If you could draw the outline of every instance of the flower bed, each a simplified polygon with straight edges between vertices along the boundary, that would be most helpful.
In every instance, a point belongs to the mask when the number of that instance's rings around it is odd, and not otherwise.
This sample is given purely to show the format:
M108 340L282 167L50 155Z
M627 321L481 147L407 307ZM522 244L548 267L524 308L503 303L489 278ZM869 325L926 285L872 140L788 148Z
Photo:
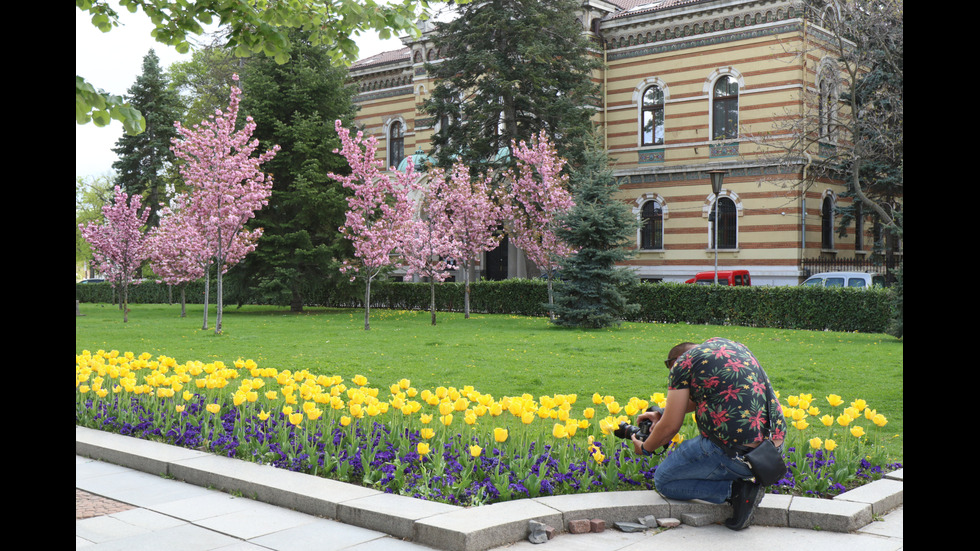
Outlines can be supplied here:
M231 368L219 361L207 363L108 351L76 355L76 424L186 447L377 488L387 492L467 506L545 495L631 489L653 489L653 474L661 457L635 457L630 443L611 434L621 421L630 422L652 402L664 406L664 394L657 393L644 400L633 396L621 405L614 397L596 393L583 403L574 395L493 397L466 386L418 390L405 378L384 389L374 387L360 374L348 383L341 377L263 368L250 360L237 360ZM881 476L898 464L889 464L879 444L886 418L857 399L848 406L834 394L826 398L830 409L821 412L810 395L789 396L783 412L796 429L787 439L787 476L769 491L828 497ZM674 444L697 434L693 421L686 421Z

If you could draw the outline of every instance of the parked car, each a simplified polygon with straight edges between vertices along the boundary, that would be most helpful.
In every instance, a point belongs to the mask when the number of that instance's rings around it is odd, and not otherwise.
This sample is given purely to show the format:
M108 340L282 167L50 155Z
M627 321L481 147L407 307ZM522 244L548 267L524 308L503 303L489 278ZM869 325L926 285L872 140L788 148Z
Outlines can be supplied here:
M717 272L718 282L719 285L733 286L751 286L751 278L748 270L726 270ZM695 277L684 282L687 283L692 283L700 285L710 285L714 284L715 276L715 271L698 272Z
M867 288L874 285L885 286L885 277L881 275L858 272L825 272L813 275L806 279L801 285L806 286L840 287Z
M93 283L100 283L105 282L105 279L97 278L87 278L89 279L84 279L79 282L80 283L84 284Z

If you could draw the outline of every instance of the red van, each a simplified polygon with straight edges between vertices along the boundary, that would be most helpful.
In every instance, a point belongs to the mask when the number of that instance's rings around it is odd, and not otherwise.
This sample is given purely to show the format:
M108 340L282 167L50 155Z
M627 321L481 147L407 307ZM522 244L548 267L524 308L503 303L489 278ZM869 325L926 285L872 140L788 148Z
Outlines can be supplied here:
M717 274L719 285L734 286L751 286L751 279L748 270L727 270L723 271L719 270ZM695 277L684 282L687 283L692 283L700 285L710 285L714 284L715 276L715 271L698 272Z

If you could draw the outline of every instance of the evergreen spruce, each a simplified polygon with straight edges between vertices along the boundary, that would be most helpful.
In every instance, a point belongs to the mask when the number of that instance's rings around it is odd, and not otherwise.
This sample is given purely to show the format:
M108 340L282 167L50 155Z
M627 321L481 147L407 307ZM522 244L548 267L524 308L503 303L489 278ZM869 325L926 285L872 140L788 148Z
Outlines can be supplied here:
M324 279L344 280L336 260L351 256L353 250L337 229L344 224L347 194L340 184L327 176L329 172L346 173L349 169L344 157L332 151L342 145L333 124L335 120L352 121L355 110L353 102L354 90L346 84L346 69L333 65L327 48L312 45L299 30L290 33L291 59L284 65L264 56L249 57L242 72L243 111L258 123L254 136L265 148L277 144L282 148L275 158L264 165L263 170L274 176L273 193L267 207L258 212L250 226L265 228L255 251L228 274L234 298L240 303L259 298L299 311L315 298L308 297L310 288L320 288Z
M628 303L624 291L636 281L633 270L615 265L632 255L627 248L636 234L637 222L628 205L614 198L618 185L608 164L608 155L594 138L584 152L584 162L572 171L570 180L575 198L575 205L563 220L564 224L557 234L577 251L562 265L561 284L556 290L554 323L561 326L599 328L617 325L629 314L638 310L638 305Z
M113 150L120 158L111 166L117 172L116 183L130 196L140 196L151 211L147 224L152 228L158 224L157 206L166 200L165 185L174 179L166 173L174 164L175 158L170 149L171 139L178 136L173 123L181 119L183 109L179 96L171 87L160 66L160 61L152 48L143 59L142 73L128 91L130 104L144 114L146 125L145 131L135 135L124 134L117 142Z
M432 139L439 165L446 167L458 159L479 174L492 167L503 168L514 160L503 153L513 142L528 141L544 130L556 143L559 155L576 165L586 137L592 128L591 117L598 100L598 88L591 75L602 64L591 49L583 27L576 17L581 3L577 0L489 0L458 5L459 17L448 23L438 23L434 44L441 60L425 65L429 76L438 83L423 108L439 123Z

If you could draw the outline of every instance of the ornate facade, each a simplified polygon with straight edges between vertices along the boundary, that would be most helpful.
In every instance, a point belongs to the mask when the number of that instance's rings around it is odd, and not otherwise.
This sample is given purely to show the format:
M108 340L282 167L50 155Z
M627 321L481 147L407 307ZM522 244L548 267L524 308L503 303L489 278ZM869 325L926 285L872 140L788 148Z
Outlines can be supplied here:
M700 271L719 269L749 269L755 285L795 285L802 279L801 259L822 256L854 257L870 254L873 241L869 227L851 228L843 239L834 232L833 208L845 187L830 180L801 186L808 165L802 159L796 163L779 162L760 137L770 139L815 108L813 98L824 94L820 112L838 108L833 60L819 45L828 38L817 15L806 14L800 0L583 0L579 18L606 66L594 76L603 93L594 120L602 134L621 185L619 199L631 205L642 225L636 236L636 255L628 263L643 280L684 281ZM358 61L350 70L359 91L357 123L379 138L379 151L389 165L397 165L407 153L428 151L436 122L419 108L436 83L427 76L424 63L440 59L424 32L420 40L404 40L405 48ZM508 254L496 256L492 262L504 263L507 276L535 275L512 247ZM708 172L725 170L722 190L714 194ZM835 147L834 138L820 145L822 149ZM491 259L485 259L483 276L489 274Z

